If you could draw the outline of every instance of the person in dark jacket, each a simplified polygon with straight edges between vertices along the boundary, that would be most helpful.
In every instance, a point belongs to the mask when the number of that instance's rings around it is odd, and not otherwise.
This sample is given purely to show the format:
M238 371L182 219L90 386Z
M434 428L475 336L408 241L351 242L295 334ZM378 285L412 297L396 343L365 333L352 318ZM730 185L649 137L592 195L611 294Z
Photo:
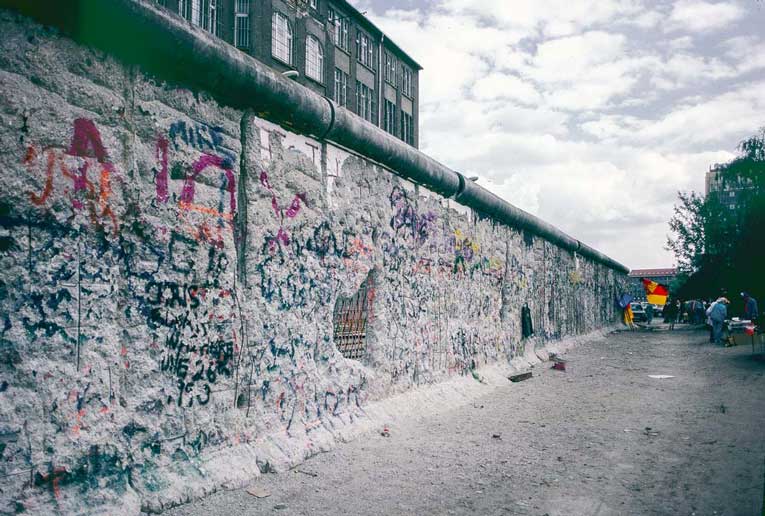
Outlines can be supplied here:
M669 323L669 330L673 330L676 322L677 322L678 315L681 310L681 304L680 300L672 300L668 301L663 310L664 314L665 322Z
M743 299L745 307L744 308L744 319L751 320L753 324L757 324L758 315L758 308L757 301L750 294L746 292L742 292L741 295Z

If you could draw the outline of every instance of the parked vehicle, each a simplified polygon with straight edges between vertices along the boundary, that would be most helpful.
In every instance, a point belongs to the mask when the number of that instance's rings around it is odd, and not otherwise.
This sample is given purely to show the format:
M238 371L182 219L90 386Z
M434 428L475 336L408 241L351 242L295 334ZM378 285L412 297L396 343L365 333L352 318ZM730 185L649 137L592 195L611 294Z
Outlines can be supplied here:
M647 322L647 315L642 303L638 302L633 302L630 304L633 314L633 320L636 322Z

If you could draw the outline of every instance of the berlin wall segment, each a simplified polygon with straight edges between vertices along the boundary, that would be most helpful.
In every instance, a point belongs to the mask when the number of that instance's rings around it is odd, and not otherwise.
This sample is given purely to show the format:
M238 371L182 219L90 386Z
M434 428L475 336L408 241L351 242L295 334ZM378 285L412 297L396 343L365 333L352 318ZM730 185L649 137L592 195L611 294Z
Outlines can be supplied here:
M1 185L0 192L0 478L0 511L47 514L113 510L158 510L225 486L241 485L264 470L292 465L329 446L345 427L364 417L364 405L421 384L432 383L522 354L520 307L529 304L537 333L543 340L584 333L614 323L613 297L624 281L623 275L535 237L486 219L335 146L290 132L253 115L219 105L205 95L160 82L8 11L0 11ZM365 353L360 360L345 359L334 345L333 314L338 299L349 297L371 276Z

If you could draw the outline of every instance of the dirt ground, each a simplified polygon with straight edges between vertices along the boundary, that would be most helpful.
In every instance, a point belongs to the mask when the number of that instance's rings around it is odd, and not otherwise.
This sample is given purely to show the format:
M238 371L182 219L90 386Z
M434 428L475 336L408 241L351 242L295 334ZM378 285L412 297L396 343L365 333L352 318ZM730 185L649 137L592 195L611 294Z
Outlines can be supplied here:
M765 359L751 356L751 347L722 348L709 344L707 334L696 330L619 332L568 351L566 372L549 369L550 363L534 367L532 379L498 388L471 403L447 412L428 415L390 427L391 435L370 434L313 459L287 473L266 475L254 484L270 493L267 498L256 498L243 490L217 493L197 503L176 508L165 514L198 516L279 514L312 515L516 514L521 515L762 515L765 479ZM670 375L674 378L654 379L648 375Z

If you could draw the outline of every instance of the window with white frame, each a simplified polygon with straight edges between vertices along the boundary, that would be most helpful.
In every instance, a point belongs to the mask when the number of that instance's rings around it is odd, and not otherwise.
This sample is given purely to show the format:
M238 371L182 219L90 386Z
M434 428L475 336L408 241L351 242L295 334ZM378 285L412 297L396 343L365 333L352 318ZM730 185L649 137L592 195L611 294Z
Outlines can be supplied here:
M347 16L331 7L328 10L328 19L332 32L334 45L346 51L350 51L350 40L349 36L350 32L350 23Z
M202 19L201 0L191 0L186 2L190 4L190 17L188 18L193 24L198 26L202 26Z
M289 21L286 16L278 12L274 12L272 19L272 56L289 65L292 65L292 41L293 37L292 30Z
M310 35L306 37L306 61L305 65L306 69L306 75L310 78L323 83L324 79L323 71L324 67L324 56L323 49L319 41L316 37Z
M347 94L349 79L349 75L337 68L335 70L334 99L337 104L341 106L347 106Z
M356 92L357 114L366 120L376 124L377 122L377 115L376 110L377 106L375 98L375 91L359 81L356 81Z
M214 35L219 35L219 29L218 4L218 0L204 0L203 5L203 27L208 31Z
M358 61L370 68L374 68L374 43L367 34L359 30L357 31L356 44L356 56Z
M310 3L310 7L314 9L318 9L318 0L310 0L309 5Z
M414 145L414 129L413 120L413 116L403 111L401 113L401 139L410 145Z
M412 82L412 72L407 66L402 66L402 86L403 94L409 97L413 97Z
M384 100L384 118L383 129L391 134L396 135L396 126L395 119L396 107L395 103L391 102L387 100Z
M396 61L395 57L385 51L384 57L385 59L385 67L384 76L386 81L396 87Z
M184 19L191 20L191 0L178 0L178 12Z
M235 8L234 37L236 47L246 49L250 47L250 0L235 0Z

